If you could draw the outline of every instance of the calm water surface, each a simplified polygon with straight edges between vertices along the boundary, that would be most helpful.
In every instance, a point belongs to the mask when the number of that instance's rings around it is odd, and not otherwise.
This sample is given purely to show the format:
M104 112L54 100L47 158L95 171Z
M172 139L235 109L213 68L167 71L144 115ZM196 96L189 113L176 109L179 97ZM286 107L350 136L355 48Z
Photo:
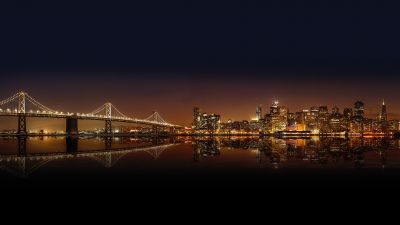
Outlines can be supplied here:
M2 137L0 141L0 179L44 180L83 179L102 180L117 179L161 181L170 179L180 180L191 179L210 180L215 179L238 180L249 179L258 180L281 177L287 177L299 179L306 174L314 174L328 171L326 175L319 175L312 179L319 179L334 174L340 174L359 173L356 171L368 171L368 173L362 172L362 176L373 174L376 177L383 177L389 172L391 177L397 179L397 172L400 167L400 140L372 138L364 139L325 138L291 139L235 137L201 138L185 137L163 138L136 138L132 137L96 138L95 137L74 139L62 137L30 137L25 139L12 137L6 138Z

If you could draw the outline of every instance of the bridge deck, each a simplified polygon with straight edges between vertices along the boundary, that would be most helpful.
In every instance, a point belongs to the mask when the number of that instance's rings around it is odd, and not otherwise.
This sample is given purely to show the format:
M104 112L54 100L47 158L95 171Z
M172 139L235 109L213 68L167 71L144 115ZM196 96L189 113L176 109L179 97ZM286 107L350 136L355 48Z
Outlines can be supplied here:
M0 113L0 116L9 117L17 117L22 115L27 117L36 118L45 118L60 119L75 118L79 120L105 121L110 120L113 122L132 123L136 124L149 125L154 125L167 127L171 127L180 128L181 126L170 124L165 123L161 123L132 118L125 118L113 117L109 118L98 116L77 115L59 114L36 113L27 113L23 114L19 113L6 113L2 112L4 113Z

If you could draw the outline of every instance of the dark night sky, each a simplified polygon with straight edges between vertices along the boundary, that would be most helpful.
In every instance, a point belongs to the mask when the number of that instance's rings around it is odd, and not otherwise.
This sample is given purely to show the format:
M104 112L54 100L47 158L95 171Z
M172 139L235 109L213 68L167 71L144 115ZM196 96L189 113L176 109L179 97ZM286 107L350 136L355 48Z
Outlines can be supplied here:
M358 99L365 101L370 112L376 113L382 98L387 99L389 110L394 115L400 114L399 92L400 51L399 6L390 1L354 1L346 0L324 1L221 1L150 1L143 3L128 3L117 1L93 1L85 3L78 1L49 1L13 2L1 7L0 20L0 72L1 76L0 96L7 97L19 90L26 90L47 106L65 111L88 112L107 101L111 101L127 114L144 118L154 110L158 110L169 121L186 125L190 124L192 107L196 105L207 111L221 113L224 119L248 119L253 116L257 104L269 105L273 99L278 99L294 111L314 105L350 106Z

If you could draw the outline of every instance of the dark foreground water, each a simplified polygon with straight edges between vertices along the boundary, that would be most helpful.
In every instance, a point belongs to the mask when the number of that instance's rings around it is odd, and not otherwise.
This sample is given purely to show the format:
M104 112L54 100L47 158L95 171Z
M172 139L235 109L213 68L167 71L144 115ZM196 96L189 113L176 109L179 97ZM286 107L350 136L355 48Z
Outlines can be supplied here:
M60 137L4 138L0 139L0 180L2 187L27 186L46 187L88 185L96 187L107 186L152 187L206 187L211 188L220 186L233 187L325 187L337 186L346 187L353 185L364 187L385 186L400 186L400 141L392 139L362 139L326 138L292 139L233 137L205 138L180 137L168 138L83 138L75 139Z

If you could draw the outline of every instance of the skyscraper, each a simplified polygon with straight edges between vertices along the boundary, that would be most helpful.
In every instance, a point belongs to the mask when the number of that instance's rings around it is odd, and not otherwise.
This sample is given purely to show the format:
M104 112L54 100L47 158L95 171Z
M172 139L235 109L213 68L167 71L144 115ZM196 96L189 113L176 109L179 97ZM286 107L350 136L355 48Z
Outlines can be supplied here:
M383 99L381 110L380 117L380 121L382 122L386 122L388 118L387 117L387 108L384 100Z
M273 115L277 114L279 110L279 103L278 101L274 101L271 107L270 108L270 114Z
M200 124L201 119L201 115L200 110L198 107L194 107L193 113L193 117L192 128L198 128Z
M353 110L350 108L344 108L343 113L344 118L348 119L349 121L353 116Z
M193 111L193 120L192 127L194 131L201 131L213 133L220 129L220 115L212 114L208 114L200 111L199 107L195 107Z
M358 121L362 121L364 118L364 108L365 106L363 102L361 101L357 101L356 103L355 101L354 108L354 119Z
M332 114L334 115L338 115L340 112L338 107L336 106L335 105L332 109Z
M382 132L387 133L389 130L389 125L387 115L387 108L384 100L383 100L380 114L379 118L381 126Z
M262 105L259 105L256 109L256 118L259 122L260 119L262 119Z
M279 102L275 100L270 108L271 126L273 127L271 128L273 132L282 131L286 129L287 128L288 116L288 108L284 106L279 106Z

